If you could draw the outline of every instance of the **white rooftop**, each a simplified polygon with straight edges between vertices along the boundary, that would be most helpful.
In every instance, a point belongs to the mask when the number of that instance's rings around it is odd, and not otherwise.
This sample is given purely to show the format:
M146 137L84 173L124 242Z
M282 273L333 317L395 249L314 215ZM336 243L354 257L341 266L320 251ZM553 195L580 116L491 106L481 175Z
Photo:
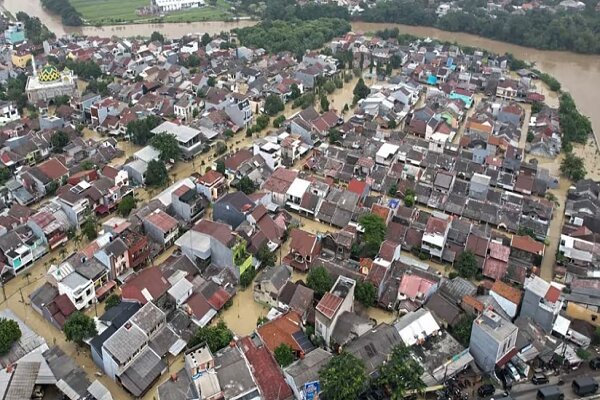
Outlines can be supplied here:
M155 160L159 158L160 152L152 146L148 145L138 151L134 153L134 158L138 160L144 161L145 163L149 163L150 161Z
M300 178L296 178L293 182L291 186L289 188L286 194L293 197L302 198L304 194L305 194L311 183L308 181Z
M400 146L389 143L384 143L381 147L377 152L376 155L383 158L387 158L391 155L395 154L398 150Z
M165 121L160 125L153 129L151 132L155 134L161 133L165 133L170 134L175 136L180 143L186 143L190 140L202 133L198 130L184 125L178 125L169 121Z

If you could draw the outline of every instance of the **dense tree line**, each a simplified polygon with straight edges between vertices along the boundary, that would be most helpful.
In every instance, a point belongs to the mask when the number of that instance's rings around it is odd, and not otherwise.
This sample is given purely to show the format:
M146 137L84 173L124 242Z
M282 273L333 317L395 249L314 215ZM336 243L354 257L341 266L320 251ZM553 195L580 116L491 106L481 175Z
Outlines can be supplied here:
M592 131L591 121L585 116L579 113L576 107L576 105L569 93L562 93L560 97L559 115L560 119L560 125L563 137L563 145L569 144L572 142L586 144L589 136Z
M25 32L27 39L35 44L41 44L45 40L51 39L55 38L55 34L50 31L45 25L41 23L40 19L37 17L31 17L27 14L23 12L17 12L16 17L18 21L23 22L24 26Z
M323 18L310 21L305 21L296 19L289 21L277 20L273 21L267 20L262 22L257 25L236 30L240 43L245 46L260 47L270 52L275 53L289 51L298 56L302 55L308 49L317 49L323 46L327 42L338 36L345 34L351 29L349 22L341 19Z
M60 15L62 20L62 24L69 26L79 26L83 24L83 21L80 15L68 0L41 0L44 7L53 13Z
M600 53L600 16L596 13L579 13L544 10L530 10L518 15L502 10L492 14L483 9L472 6L463 7L463 11L453 11L441 17L436 16L434 8L428 8L425 2L405 0L388 0L378 3L375 7L365 10L360 19L367 22L384 22L414 25L433 26L447 31L471 33L485 37L534 48L558 50L566 50L584 53Z

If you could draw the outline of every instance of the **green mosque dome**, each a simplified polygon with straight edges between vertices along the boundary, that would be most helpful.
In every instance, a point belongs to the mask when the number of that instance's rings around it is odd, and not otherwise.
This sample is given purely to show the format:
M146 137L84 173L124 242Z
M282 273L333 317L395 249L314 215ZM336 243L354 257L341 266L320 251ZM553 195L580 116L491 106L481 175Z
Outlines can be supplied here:
M39 74L39 81L42 82L51 82L53 81L60 80L61 76L60 72L58 70L55 66L49 65L45 65L42 69Z

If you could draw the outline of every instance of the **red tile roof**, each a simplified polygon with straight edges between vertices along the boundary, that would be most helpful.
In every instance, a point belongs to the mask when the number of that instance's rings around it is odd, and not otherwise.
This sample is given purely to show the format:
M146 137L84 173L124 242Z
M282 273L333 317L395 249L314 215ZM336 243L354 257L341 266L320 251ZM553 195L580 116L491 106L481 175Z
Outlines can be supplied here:
M161 210L156 210L144 218L148 221L157 227L163 232L168 232L175 228L178 224L177 220Z
M296 178L298 173L297 171L288 169L283 167L280 167L273 172L269 178L263 185L262 190L270 192L279 193L285 194Z
M383 259L390 262L393 261L394 255L398 244L389 240L385 240L382 244L380 249L379 252L379 256Z
M172 193L177 197L179 197L183 195L189 191L192 190L190 187L184 184L183 184Z
M355 193L359 195L363 195L368 184L364 181L354 178L349 182L348 187L348 191Z
M300 346L292 336L295 333L301 330L301 317L295 311L291 311L271 321L264 324L257 329L257 331L264 343L272 354L278 346L282 344L288 344L294 351L299 352L302 350Z
M497 280L492 287L491 290L512 303L517 305L520 304L522 297L522 291L507 284L501 281Z
M465 305L470 307L479 312L482 312L484 308L484 304L479 301L475 298L469 295L465 295L462 300L462 305Z
M501 244L497 242L491 241L488 246L489 250L489 255L493 258L501 261L508 262L509 257L510 253L510 248Z
M200 293L196 292L197 293L192 294L186 302L187 305L192 314L198 319L202 319L212 308L206 299Z
M511 247L533 254L543 255L544 249L544 244L539 242L535 240L529 236L522 236L514 235L512 239Z
M237 170L241 164L245 161L249 160L253 155L251 151L247 149L241 149L233 155L225 159L224 162L226 169L233 171Z
M199 178L199 182L207 186L211 186L217 182L221 179L225 178L224 177L221 173L215 170L209 170L209 171Z
M193 226L194 231L200 232L213 237L226 246L231 246L234 242L235 238L229 225L222 223L203 219Z
M49 178L52 180L58 179L65 175L67 175L69 171L59 160L55 158L51 158L37 165L37 168L45 174Z
M238 344L252 368L253 374L260 389L263 400L277 400L291 398L293 393L285 380L277 363L265 347L257 347L250 337L243 337Z
M431 288L435 283L418 275L405 273L402 278L399 289L399 294L402 294L409 298L414 299L420 294L424 295L428 293Z
M434 234L444 234L446 231L448 226L448 222L445 220L435 217L431 216L428 220L426 226L425 233Z
M486 257L487 253L488 243L488 239L480 237L474 234L469 234L466 245L466 250L472 251L472 253L481 257Z
M556 287L551 285L547 292L545 296L545 299L550 302L553 303L557 302L560 297L561 291L560 289Z
M387 207L377 204L373 204L371 210L372 213L379 216L380 217L387 223L389 219L389 217L391 210Z
M316 247L317 237L309 232L304 231L300 229L293 229L290 235L291 239L290 249L294 252L298 253L304 257L312 255Z
M332 319L335 314L339 308L343 301L343 299L333 294L328 292L323 297L319 302L316 309L329 319Z
M508 268L508 263L504 261L499 260L492 258L487 258L484 263L482 274L487 277L497 280L503 279L507 272Z
M158 267L151 267L140 271L139 273L131 278L121 287L122 297L125 299L136 300L142 304L146 304L148 301L157 299L163 296L170 287L169 281L167 281ZM152 298L146 298L145 293L149 294Z

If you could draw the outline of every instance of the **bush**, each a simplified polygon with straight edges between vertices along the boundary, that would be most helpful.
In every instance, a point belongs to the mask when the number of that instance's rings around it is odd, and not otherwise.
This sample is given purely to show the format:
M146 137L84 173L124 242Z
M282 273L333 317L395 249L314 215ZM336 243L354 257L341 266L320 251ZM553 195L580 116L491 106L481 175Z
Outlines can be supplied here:
M240 285L242 288L246 288L251 285L257 273L257 272L254 266L251 266L242 273L240 277Z
M10 350L15 342L19 340L22 334L19 326L17 322L11 319L2 318L0 321L0 355L7 354Z
M284 368L291 364L294 360L294 353L291 347L287 344L283 343L276 348L274 352L274 356L280 366Z

